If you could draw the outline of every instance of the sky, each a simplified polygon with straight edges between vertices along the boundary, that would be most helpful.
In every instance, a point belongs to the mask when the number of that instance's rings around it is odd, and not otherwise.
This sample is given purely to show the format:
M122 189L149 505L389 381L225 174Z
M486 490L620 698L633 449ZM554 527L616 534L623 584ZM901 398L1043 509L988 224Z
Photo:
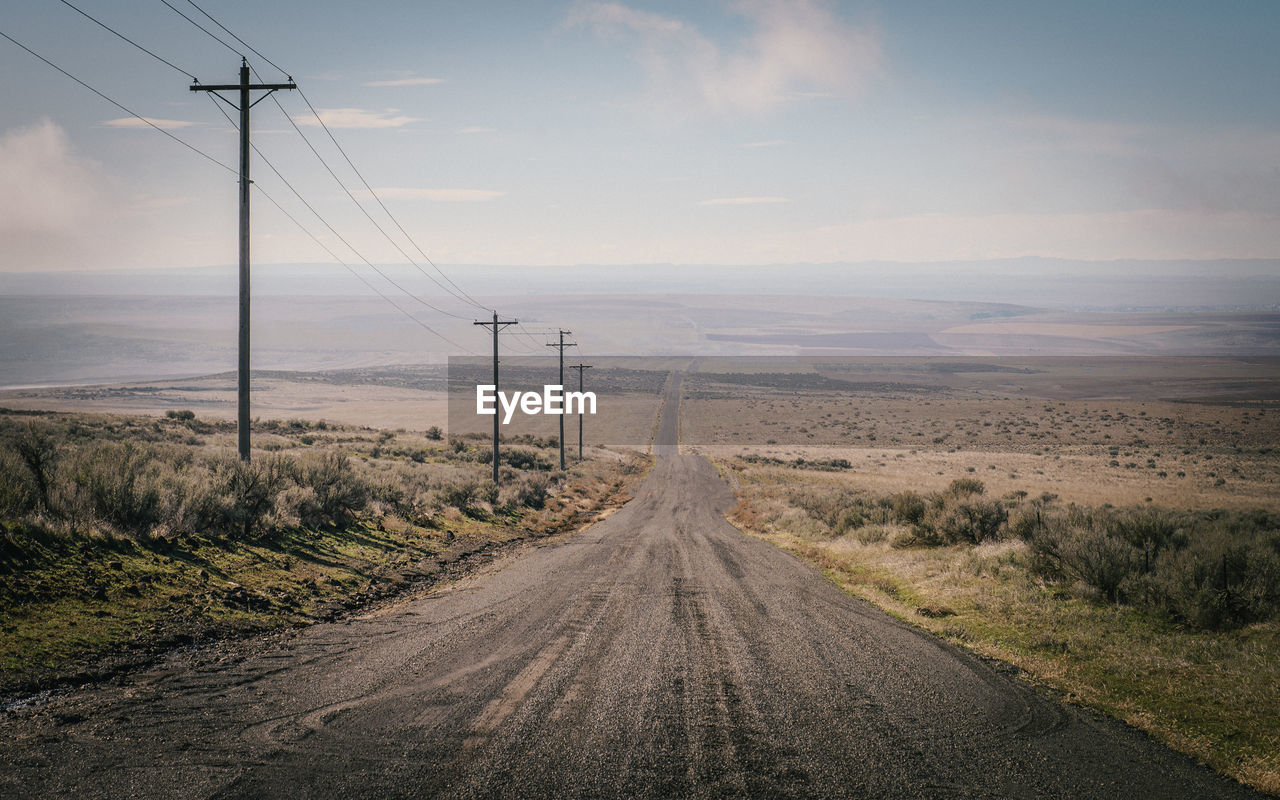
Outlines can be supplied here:
M368 183L420 247L439 264L779 264L881 260L916 262L1039 257L1094 260L1280 258L1280 4L1269 0L1122 2L822 2L818 0L707 0L700 2L481 2L467 3L202 0L201 7L295 79ZM236 176L132 117L0 38L0 271L36 271L189 267L236 263ZM135 49L56 0L12 0L0 17L0 30L222 164L236 165L238 138L209 96L189 91L190 74L206 84L235 82L240 58L158 0L71 0L81 9L178 66L174 69ZM253 142L331 227L329 231L255 155L253 260L264 263L328 262L330 255L267 200L272 197L344 262L401 263L416 252L375 204L296 92L282 92L253 108ZM397 244L380 235L291 125L286 113ZM259 55L246 53L264 82L285 77ZM227 39L187 0L171 4Z

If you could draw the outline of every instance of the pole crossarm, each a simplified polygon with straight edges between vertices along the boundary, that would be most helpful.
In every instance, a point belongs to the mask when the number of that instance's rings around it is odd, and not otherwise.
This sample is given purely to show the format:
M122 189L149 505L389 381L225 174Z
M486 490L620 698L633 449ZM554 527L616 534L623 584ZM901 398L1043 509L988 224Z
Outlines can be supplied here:
M244 87L240 84L226 84L216 85L200 84L196 83L190 87L190 91L224 91L239 90ZM267 84L250 84L246 87L251 90L266 90L270 91L281 90L292 90L297 88L296 83L291 83Z
M513 325L517 325L520 323L514 319L510 321L497 321L498 330L501 330ZM492 330L495 324L494 322L486 321L477 321L472 324L485 327Z

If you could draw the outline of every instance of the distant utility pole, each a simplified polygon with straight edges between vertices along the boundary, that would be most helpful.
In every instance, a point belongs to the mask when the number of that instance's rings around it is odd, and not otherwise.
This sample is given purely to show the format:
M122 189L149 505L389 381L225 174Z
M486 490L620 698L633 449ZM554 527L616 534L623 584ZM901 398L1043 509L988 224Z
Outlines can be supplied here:
M242 58L239 84L217 85L191 85L190 91L208 91L240 112L240 177L239 230L239 331L238 354L238 448L240 458L247 462L250 457L250 191L250 108L275 91L297 89L294 82L275 84L250 84L250 71L246 61ZM239 91L239 103L232 102L218 93L218 91ZM257 101L250 102L250 91L266 91Z
M495 397L498 397L499 383L499 332L506 327L519 324L518 320L500 321L496 311L494 311L492 321L477 321L473 323L491 329L493 344L493 378ZM499 485L499 410L495 408L493 424L493 481L495 486Z
M545 346L557 348L559 352L559 383L563 391L564 379L564 348L577 345L573 343L564 342L564 336L573 332L559 329L559 343L549 343ZM559 444L560 468L563 472L566 468L564 433L564 416L562 412L559 416Z
M578 452L579 462L583 461L583 404L580 400L578 417L579 427L579 454ZM569 369L576 369L579 373L579 393L584 393L583 375L585 369L592 368L592 365L581 364L571 365Z

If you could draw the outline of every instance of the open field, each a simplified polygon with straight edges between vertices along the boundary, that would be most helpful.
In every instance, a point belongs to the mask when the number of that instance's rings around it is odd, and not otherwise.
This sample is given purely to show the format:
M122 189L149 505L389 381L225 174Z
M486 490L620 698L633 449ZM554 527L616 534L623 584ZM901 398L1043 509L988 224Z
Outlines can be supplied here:
M739 496L730 521L811 561L843 588L959 645L1014 665L1075 701L1106 711L1258 788L1280 794L1280 673L1280 419L1275 362L1254 360L1060 359L966 361L862 359L781 373L775 364L744 361L707 369L687 380L682 432L685 449L713 456ZM1240 610L1246 596L1261 604L1248 613Z
M312 373L253 372L252 399L255 416L265 419L298 418L313 422L324 420L342 424L423 430L433 425L443 427L447 417L447 399L442 367L390 368ZM236 374L224 373L211 376L102 385L19 389L0 393L0 406L16 409L131 414L162 416L167 410L188 409L207 419L234 420L236 416ZM398 380L380 379L393 374Z
M455 435L490 435L492 418L475 416L475 383L490 380L491 366L483 361L457 368L467 385L450 392L446 365L407 365L304 372L259 370L252 373L252 403L255 417L266 420L296 419L381 428L399 428L420 432L434 426ZM102 385L16 389L0 392L0 408L151 415L162 418L167 411L188 409L205 419L234 420L236 415L236 376L230 373L202 377ZM636 359L596 359L587 376L587 388L601 397L597 415L588 418L585 428L587 445L648 446L663 387L670 370L687 364L690 359L642 359L644 369L631 369L624 365ZM502 390L537 389L559 379L555 359L503 359ZM519 417L503 429L503 437L533 436L543 438L559 435L556 417ZM577 417L566 419L566 441L577 448ZM577 390L576 372L567 377L568 388Z
M751 360L716 362L716 370L733 369L733 374L700 373L688 382L681 440L694 449L721 456L745 451L780 460L845 458L851 480L878 491L939 490L955 477L972 474L1000 494L1011 491L1050 492L1071 503L1130 505L1144 503L1183 508L1280 508L1280 367L1272 360L1098 359L1000 359L987 362L927 360L833 359L810 368L802 362L790 376L751 374Z

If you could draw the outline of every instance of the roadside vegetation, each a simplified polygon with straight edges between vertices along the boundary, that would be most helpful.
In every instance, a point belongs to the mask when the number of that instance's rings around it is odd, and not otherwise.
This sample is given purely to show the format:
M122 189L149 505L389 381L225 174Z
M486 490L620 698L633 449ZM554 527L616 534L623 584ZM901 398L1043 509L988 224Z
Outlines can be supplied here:
M1224 772L1267 792L1280 793L1280 580L1280 515L1265 511L1168 509L1147 504L1130 508L1063 503L1054 494L1013 490L995 497L976 477L958 477L939 491L886 493L858 485L858 478L823 461L811 465L750 457L723 461L720 466L737 489L740 501L730 517L739 527L781 545L820 566L841 586L906 620L978 652L1013 664L1072 699L1115 715Z
M563 472L555 469L555 440L527 438L503 446L500 491L489 482L493 451L479 439L445 439L436 427L423 432L383 431L298 420L257 422L252 460L245 464L234 455L234 423L204 421L189 411L173 410L161 418L0 411L0 694L8 695L92 677L143 661L174 645L316 621L415 585L449 579L468 558L481 557L506 543L574 528L624 499L647 463L633 456L609 453Z

